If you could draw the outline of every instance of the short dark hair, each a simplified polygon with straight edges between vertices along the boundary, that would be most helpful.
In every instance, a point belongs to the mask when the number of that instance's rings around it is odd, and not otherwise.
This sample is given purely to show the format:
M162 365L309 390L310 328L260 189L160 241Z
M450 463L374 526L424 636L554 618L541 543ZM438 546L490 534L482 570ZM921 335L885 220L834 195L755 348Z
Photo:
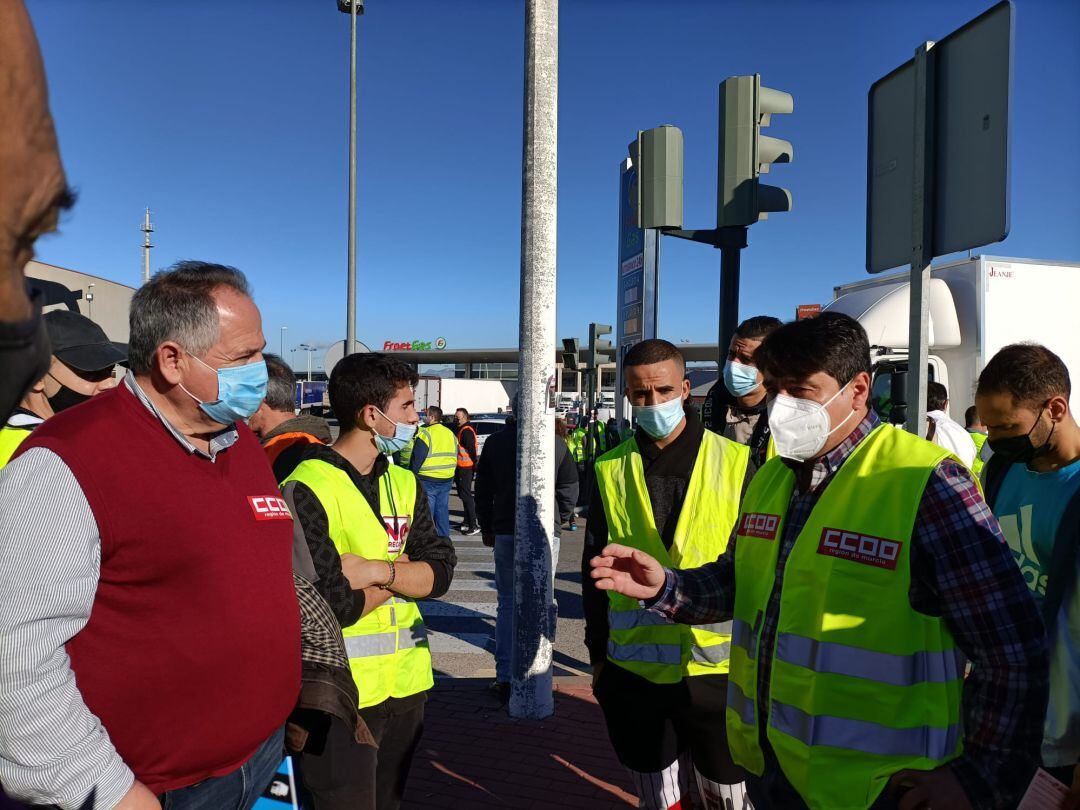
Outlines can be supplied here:
M1058 355L1041 345L1033 343L1020 343L1004 347L987 363L979 377L976 395L995 393L1009 393L1017 404L1041 405L1055 396L1064 396L1067 400L1071 394L1071 384L1068 369Z
M466 421L468 421L470 417L469 411L466 408L460 407L456 409L456 413L463 413L465 417Z
M948 401L948 393L946 388L941 382L931 381L927 385L927 401L926 405L927 411L943 411Z
M426 410L427 414L432 417L437 421L441 421L443 417L443 412L441 407L433 405L429 405Z
M334 366L329 382L329 393L330 405L340 424L342 432L347 432L357 427L357 416L360 410L368 405L372 405L385 412L391 400L403 385L415 386L419 378L411 366L400 359L379 353L357 353L345 357Z
M871 372L871 364L869 342L864 328L854 319L847 315L834 312L826 312L814 318L786 323L769 334L755 352L754 363L761 372L774 378L805 379L818 372L825 372L841 385L846 385L860 372Z
M290 366L284 362L280 356L264 352L263 356L266 363L268 379L265 403L272 410L291 413L295 410L296 386L296 377Z
M635 366L650 365L660 363L669 360L674 360L679 367L685 369L685 361L681 353L675 345L663 339L649 339L640 342L631 347L624 359L623 364L624 368Z
M969 428L978 423L980 423L980 419L975 404L966 409L965 414L965 426Z
M220 325L213 293L222 286L228 287L243 295L251 297L251 290L243 273L235 268L218 264L189 260L179 262L156 274L135 293L129 306L128 367L137 374L150 373L158 346L167 341L175 341L195 355L204 354L218 339Z
M755 340L762 339L783 325L781 320L772 316L760 315L751 317L741 322L736 329L734 337Z

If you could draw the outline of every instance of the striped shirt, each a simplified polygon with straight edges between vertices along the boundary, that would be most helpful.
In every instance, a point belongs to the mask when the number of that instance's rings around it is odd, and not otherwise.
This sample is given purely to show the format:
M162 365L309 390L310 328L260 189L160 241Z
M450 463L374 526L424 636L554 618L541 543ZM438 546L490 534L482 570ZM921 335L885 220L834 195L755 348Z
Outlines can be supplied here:
M79 810L95 788L94 808L113 808L133 784L134 776L116 751L99 719L88 710L79 692L64 645L83 629L90 617L100 572L101 544L97 524L86 497L72 472L56 454L44 448L32 448L0 471L0 783L8 794L30 804L53 804L65 810ZM238 440L236 428L227 428L210 440L208 453L200 450L164 418L129 372L124 383L187 451L213 462L217 455Z
M912 536L910 605L926 615L943 617L956 642L974 666L964 688L964 754L950 765L975 809L1006 807L1020 798L1037 761L1048 690L1048 654L1041 619L995 520L969 470L947 459L936 467L922 496ZM776 584L763 619L758 672L759 718L767 717L766 704L785 564L812 510L842 464L880 422L872 411L839 446L822 458L796 468L796 483L786 519L776 570ZM650 608L683 623L700 624L730 619L734 605L734 536L724 554L716 562L688 571L668 571L666 585ZM793 789L789 795L771 797L781 806L802 806Z

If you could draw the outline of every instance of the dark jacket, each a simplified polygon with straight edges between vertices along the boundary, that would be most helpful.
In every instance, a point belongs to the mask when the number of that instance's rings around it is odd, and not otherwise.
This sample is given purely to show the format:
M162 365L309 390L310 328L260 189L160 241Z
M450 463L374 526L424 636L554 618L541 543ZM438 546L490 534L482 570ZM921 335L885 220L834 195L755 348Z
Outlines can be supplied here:
M262 444L267 453L272 465L276 479L279 483L289 476L313 444L329 444L332 440L331 431L325 419L309 415L302 415L288 420L269 432L262 439Z
M504 429L488 437L478 463L475 484L475 496L478 519L483 532L510 536L515 533L517 426L512 420ZM563 438L555 436L555 513L558 519L554 534L559 535L561 523L573 516L578 494L578 477L577 468Z

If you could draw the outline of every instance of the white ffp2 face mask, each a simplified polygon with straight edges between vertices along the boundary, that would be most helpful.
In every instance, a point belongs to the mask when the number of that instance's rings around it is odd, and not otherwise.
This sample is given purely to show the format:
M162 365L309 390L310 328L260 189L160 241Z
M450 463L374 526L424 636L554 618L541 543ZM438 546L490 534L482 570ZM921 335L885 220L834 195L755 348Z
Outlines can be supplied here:
M782 394L777 395L767 406L769 428L779 456L799 462L816 457L827 441L829 436L845 424L855 412L854 410L837 425L832 427L827 408L849 385L850 381L823 404L812 400L797 398Z

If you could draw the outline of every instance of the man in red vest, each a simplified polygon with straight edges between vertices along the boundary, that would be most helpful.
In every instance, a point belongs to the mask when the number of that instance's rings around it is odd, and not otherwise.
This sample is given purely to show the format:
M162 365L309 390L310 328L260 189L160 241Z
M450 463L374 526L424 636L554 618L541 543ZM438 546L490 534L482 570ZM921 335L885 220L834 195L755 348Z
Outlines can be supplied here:
M295 704L300 684L299 612L292 579L292 521L260 444L245 424L267 390L261 319L243 275L234 268L186 261L153 278L135 294L130 311L129 373L119 386L52 417L26 440L0 479L0 650L0 782L12 797L34 804L131 810L251 809L281 760L284 721Z

